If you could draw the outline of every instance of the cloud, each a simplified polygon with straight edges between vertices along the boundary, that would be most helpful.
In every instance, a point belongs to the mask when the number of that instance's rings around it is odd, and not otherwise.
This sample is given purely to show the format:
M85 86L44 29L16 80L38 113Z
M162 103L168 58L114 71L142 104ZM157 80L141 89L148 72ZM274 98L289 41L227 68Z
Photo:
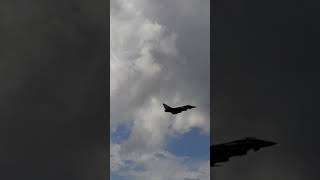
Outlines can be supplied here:
M170 104L174 104L181 105L185 103L192 103L203 106L199 108L206 108L207 112L197 111L197 118L200 122L190 117L185 119L187 127L180 127L182 123L176 123L174 127L185 131L195 125L207 130L209 122L208 114L208 99L198 98L193 91L200 87L194 86L194 79L189 79L182 77L183 73L179 73L181 69L189 68L192 69L193 61L189 60L182 67L179 63L183 62L183 55L179 56L179 48L175 45L178 35L169 31L168 28L143 16L142 12L137 9L131 1L114 0L111 7L116 7L117 11L111 9L111 95L111 122L113 127L117 127L119 123L135 121L134 114L138 120L136 113L140 111L144 112L144 104L149 102L151 98L160 102L165 101ZM206 81L207 92L206 97L209 93L209 85ZM197 77L198 72L194 71L191 76ZM156 108L162 108L161 104Z
M177 37L173 34L168 34L164 27L142 16L140 11L136 10L132 3L128 3L131 1L114 1L114 4L118 3L118 12L111 11L111 89L110 93L111 99L111 116L112 124L128 120L137 109L148 98L147 94L152 94L153 88L151 87L156 87L162 76L164 66L160 60L155 58L155 53L168 57L176 55L177 51L175 48L174 39ZM118 117L120 114L123 116Z
M209 27L208 34L203 34L199 31L198 26L190 26L189 30L195 30L189 38L184 29L178 28L171 23L159 23L165 21L156 14L151 14L144 8L150 5L150 9L156 8L152 5L155 1L111 0L110 56L111 76L110 88L111 106L111 131L116 134L118 127L125 125L130 128L129 138L120 143L112 142L111 147L111 171L136 179L149 179L153 177L160 179L176 179L193 178L200 179L207 176L200 169L192 167L202 162L187 162L165 151L168 140L174 136L180 136L194 128L200 128L203 132L208 134L210 125L209 108L209 52L206 48L209 44ZM198 108L183 113L176 116L163 112L162 102L175 106L187 104L195 104ZM184 11L183 15L176 16L175 20L184 20L189 11ZM199 41L196 37L197 35L208 38L204 41ZM198 46L195 50L189 49L190 45ZM200 25L201 29L205 29L207 25ZM179 0L174 2L181 3ZM170 11L169 14L175 11Z
M117 159L121 159L128 162L134 162L130 166L126 166L124 171L119 171L119 166L118 165L124 163L122 162L114 161L111 167L113 171L118 171L118 174L125 177L131 177L128 179L147 180L153 179L156 180L176 180L187 179L206 180L210 179L210 172L209 161L200 162L189 160L191 159L181 157L177 157L170 153L166 151L156 151L158 152L146 153L136 152L129 155L119 154L117 152ZM117 145L112 144L112 149L116 149L114 147L120 147ZM124 156L120 158L119 156ZM117 167L116 169L113 167Z
M140 161L140 165L141 163L145 169L144 171L128 171L127 174L134 179L141 180L172 180L190 179L205 180L209 180L210 176L209 175L209 162L199 163L189 162L182 158L178 158L172 155L167 152L158 152L160 153L149 154L145 154ZM189 165L189 163L192 164L193 165Z
M124 162L122 160L120 156L121 146L118 144L111 144L110 147L110 167L111 171L118 171L123 165L124 167Z

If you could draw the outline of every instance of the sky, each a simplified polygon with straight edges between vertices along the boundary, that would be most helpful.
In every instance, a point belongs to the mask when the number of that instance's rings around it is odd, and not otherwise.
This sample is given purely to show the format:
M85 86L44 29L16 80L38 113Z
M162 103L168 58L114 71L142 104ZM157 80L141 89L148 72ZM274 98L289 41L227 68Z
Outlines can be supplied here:
M288 179L300 180L304 179L313 180L318 179L319 151L320 147L319 142L319 74L319 23L317 24L319 5L308 1L249 1L223 0L225 1L215 1L214 31L214 44L213 57L214 69L210 69L214 74L214 90L211 94L213 98L213 120L211 128L212 136L211 140L213 144L226 142L249 136L277 142L276 146L266 148L256 152L250 151L246 156L230 158L231 160L220 167L211 169L211 177L216 180L232 180L236 179L257 180L281 180Z
M199 1L187 0L111 0L110 19L110 98L111 135L110 154L111 180L118 180L127 179L134 180L208 180L210 176L209 157L210 133L210 0ZM174 116L164 112L162 103L174 106L190 104L198 107Z

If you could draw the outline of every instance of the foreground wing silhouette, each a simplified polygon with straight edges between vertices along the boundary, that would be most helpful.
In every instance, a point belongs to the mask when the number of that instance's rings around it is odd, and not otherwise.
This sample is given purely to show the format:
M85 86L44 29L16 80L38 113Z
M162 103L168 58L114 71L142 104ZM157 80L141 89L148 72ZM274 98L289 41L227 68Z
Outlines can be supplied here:
M164 108L165 108L165 112L169 112L173 114L177 114L182 112L183 111L187 111L189 109L195 108L195 106L188 105L177 107L171 107L165 104L163 104Z
M217 166L216 163L219 163L229 161L229 158L235 156L239 156L246 155L249 150L254 149L252 150L257 151L261 148L262 148L275 145L276 143L268 141L261 140L254 138L249 137L244 139L234 141L227 143L212 145L210 148L210 166Z

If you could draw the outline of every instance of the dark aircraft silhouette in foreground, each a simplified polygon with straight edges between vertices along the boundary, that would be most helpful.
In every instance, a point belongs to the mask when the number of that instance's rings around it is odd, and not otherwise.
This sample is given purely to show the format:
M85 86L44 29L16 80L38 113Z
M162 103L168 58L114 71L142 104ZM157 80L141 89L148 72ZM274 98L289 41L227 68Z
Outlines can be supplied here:
M163 105L165 109L164 111L167 112L169 112L173 114L177 114L182 112L183 111L187 111L189 109L195 108L195 106L188 105L177 107L173 108L175 107L171 107L165 104L163 104Z
M213 145L210 148L210 157L211 155L210 162L210 166L217 166L216 163L219 163L229 161L229 158L235 156L239 156L246 155L249 150L254 149L252 150L257 151L261 148L276 145L277 143L261 140L254 138L249 137L244 139L243 139L221 144Z

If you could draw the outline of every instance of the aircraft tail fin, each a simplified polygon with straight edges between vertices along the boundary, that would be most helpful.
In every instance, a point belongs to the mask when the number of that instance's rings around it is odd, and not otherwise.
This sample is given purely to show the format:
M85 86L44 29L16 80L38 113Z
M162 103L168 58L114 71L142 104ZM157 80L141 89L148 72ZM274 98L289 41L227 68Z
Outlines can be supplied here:
M166 110L171 108L171 107L163 103L163 105Z

